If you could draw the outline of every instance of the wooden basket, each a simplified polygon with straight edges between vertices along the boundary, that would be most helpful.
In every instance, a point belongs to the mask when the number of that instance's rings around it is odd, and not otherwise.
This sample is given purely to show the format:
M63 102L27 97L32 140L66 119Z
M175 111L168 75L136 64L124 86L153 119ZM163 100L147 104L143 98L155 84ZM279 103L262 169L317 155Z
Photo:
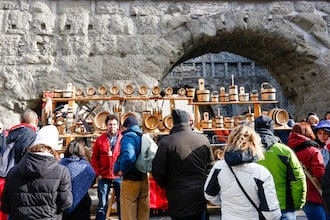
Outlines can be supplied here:
M269 83L265 82L261 84L261 97L263 101L272 101L276 100L276 89L272 87Z

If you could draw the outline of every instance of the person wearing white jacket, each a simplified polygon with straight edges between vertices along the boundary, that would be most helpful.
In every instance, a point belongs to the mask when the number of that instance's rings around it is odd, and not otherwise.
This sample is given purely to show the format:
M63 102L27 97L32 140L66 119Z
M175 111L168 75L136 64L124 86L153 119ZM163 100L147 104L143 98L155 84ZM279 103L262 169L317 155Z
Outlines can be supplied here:
M273 220L281 219L281 212L277 197L273 178L270 172L264 167L256 163L259 159L263 159L263 150L260 138L253 128L245 125L241 125L233 129L229 135L227 144L224 150L225 154L224 159L219 161L214 165L209 174L204 186L204 194L206 199L215 205L221 205L221 220L259 219L258 208L266 219ZM247 195L242 191L244 190ZM250 200L255 204L253 205Z

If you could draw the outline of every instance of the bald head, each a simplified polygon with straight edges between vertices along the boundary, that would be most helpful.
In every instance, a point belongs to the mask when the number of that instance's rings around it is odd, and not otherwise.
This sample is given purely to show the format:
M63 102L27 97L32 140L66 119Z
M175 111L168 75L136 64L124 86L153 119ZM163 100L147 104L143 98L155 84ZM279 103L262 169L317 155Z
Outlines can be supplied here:
M21 123L29 124L35 126L39 125L38 124L38 117L37 113L30 109L27 109L22 113L21 118Z

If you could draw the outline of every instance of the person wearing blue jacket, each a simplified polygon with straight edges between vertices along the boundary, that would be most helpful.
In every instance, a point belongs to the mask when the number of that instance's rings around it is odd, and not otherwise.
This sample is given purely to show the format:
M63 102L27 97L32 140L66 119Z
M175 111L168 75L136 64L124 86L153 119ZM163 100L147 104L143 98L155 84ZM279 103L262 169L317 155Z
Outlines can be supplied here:
M143 173L137 170L135 166L135 162L137 157L141 151L141 138L142 132L138 124L137 120L134 116L130 116L125 119L123 124L121 146L120 154L115 164L114 170L115 174L121 177L122 181L120 195L121 218L126 220L145 219L149 219L150 210L149 205L150 198L149 193L149 185L147 173Z

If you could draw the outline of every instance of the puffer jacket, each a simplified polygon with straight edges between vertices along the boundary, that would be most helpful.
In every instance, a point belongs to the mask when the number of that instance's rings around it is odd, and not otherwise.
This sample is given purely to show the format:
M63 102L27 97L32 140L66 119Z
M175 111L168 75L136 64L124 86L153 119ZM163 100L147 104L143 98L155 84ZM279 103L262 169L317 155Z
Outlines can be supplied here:
M264 167L254 162L258 159L249 154L238 151L225 152L225 160L220 160L213 166L204 186L204 195L207 200L216 205L221 205L222 220L258 219L258 213L241 189L229 167L231 166L235 174L246 192L256 205L259 207L266 219L280 219L281 213L277 197L273 178L270 172Z
M282 211L290 211L299 210L305 204L307 188L306 179L304 172L297 157L291 148L285 145L277 142L276 138L270 130L266 129L259 129L258 132L260 134L264 148L267 150L264 154L265 158L266 159L258 161L258 163L266 167L270 172L274 178L277 195L280 205Z
M97 176L101 175L103 179L104 178L111 179L118 178L118 177L114 172L114 165L120 153L120 143L122 136L121 132L119 131L118 130L117 136L117 140L116 142L111 156L109 156L110 142L109 144L108 135L105 133L101 135L101 136L96 139L96 141L93 146L93 150L91 160L91 164Z
M9 133L6 139L6 143L9 144L13 142L15 142L14 146L13 147L15 150L15 164L19 163L25 152L28 147L32 146L33 143L36 137L36 127L29 124L22 123L17 125L16 125L11 128L10 129Z
M161 139L158 145L158 150L153 161L152 170L153 177L159 186L166 189L166 191L168 202L168 214L181 217L192 215L202 212L206 206L206 201L203 195L203 188L207 175L207 170L208 166L213 160L213 155L211 152L210 143L206 136L192 131L192 130L187 123L175 124L172 129L170 135Z
M57 160L52 155L45 153L34 153L28 152L23 157L19 164L12 168L7 176L4 190L2 198L2 211L10 214L12 220L33 220L37 219L52 220L57 220L62 219L61 214L72 205L71 180L69 172L67 168L59 164Z
M118 171L122 171L124 180L129 180L138 181L142 180L143 176L146 176L142 172L138 171L135 166L135 162L137 157L137 155L139 155L141 151L141 138L142 132L138 125L135 125L128 128L124 131L122 133L123 136L121 140L120 149L120 154L115 164L114 171L116 174Z
M311 140L307 137L301 134L295 132L291 132L288 139L288 146L290 147L295 151L298 158L309 172L321 183L321 181L325 171L323 159L322 155L318 148L320 146L316 142ZM320 196L312 182L307 177L307 196L306 200L310 202L319 203L317 204L322 204L322 200Z

